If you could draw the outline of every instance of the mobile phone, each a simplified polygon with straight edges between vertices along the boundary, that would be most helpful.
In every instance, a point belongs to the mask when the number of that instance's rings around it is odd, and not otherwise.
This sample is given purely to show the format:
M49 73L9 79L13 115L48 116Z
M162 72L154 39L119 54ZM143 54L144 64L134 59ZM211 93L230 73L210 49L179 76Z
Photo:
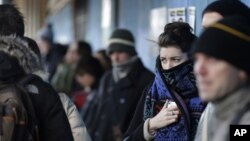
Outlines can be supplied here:
M168 107L172 107L175 106L176 108L177 104L173 101L168 101Z

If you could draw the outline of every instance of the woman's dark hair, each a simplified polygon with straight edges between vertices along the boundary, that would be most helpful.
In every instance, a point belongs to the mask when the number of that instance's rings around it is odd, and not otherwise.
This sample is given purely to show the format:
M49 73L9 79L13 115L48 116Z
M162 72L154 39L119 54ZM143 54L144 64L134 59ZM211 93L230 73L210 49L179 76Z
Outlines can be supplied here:
M87 73L92 75L93 77L94 75L95 80L94 84L90 87L93 89L97 88L99 84L101 78L104 73L104 70L99 61L95 58L91 56L87 57L82 56L78 63L77 64L75 72L76 75L82 75Z
M77 41L76 44L77 42L78 49L78 53L80 56L84 55L88 55L86 56L91 55L92 55L92 49L91 45L87 42L83 41Z
M162 34L161 33L158 39L158 44L160 48L163 47L167 48L169 46L175 46L181 49L183 53L184 52L189 52L191 48L191 46L193 42L196 38L196 36L192 33L192 29L189 24L182 22L172 22L174 23L170 23L166 25L165 24L164 31Z
M110 57L108 56L106 52L108 52L104 49L102 49L96 52L102 56L104 60L102 60L106 63L104 64L102 64L105 70L108 71L106 70L111 70L112 69L112 65Z

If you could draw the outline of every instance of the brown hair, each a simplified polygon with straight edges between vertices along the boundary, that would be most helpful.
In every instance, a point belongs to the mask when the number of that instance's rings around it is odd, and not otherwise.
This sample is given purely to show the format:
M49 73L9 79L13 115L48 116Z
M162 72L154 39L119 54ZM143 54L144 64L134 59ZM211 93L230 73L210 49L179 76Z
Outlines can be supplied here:
M191 48L191 46L193 42L196 38L196 36L192 33L192 29L189 24L181 22L174 22L172 23L166 24L164 28L164 32L161 34L160 35L158 39L158 44L160 48L162 47L175 46L181 49L183 53L184 52L189 52Z

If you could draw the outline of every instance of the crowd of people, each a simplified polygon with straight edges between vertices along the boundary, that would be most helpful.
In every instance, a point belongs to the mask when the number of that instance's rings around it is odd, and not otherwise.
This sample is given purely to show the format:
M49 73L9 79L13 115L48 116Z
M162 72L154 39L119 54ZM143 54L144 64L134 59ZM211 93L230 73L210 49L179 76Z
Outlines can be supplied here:
M249 82L250 68L249 60L250 44L250 8L238 0L220 0L207 5L202 14L202 22L203 32L197 37L188 23L180 22L167 23L156 41L160 50L155 62L155 69L154 73L147 69L143 64L136 50L135 38L129 30L119 28L113 31L108 41L108 46L94 54L90 44L85 41L76 41L68 46L55 43L53 39L52 25L49 24L38 32L38 36L36 40L24 36L24 20L22 15L16 7L8 4L0 5L0 85L5 84L21 82L30 97L38 128L39 141L148 141L152 140L159 141L225 141L229 139L229 125L234 124L250 124L250 86Z

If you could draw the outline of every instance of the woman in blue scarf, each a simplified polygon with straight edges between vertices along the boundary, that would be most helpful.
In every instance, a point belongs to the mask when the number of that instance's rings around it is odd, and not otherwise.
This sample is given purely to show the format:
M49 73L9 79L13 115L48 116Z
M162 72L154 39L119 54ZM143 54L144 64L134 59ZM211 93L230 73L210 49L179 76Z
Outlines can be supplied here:
M168 141L189 141L193 140L201 114L205 107L198 96L195 78L193 72L193 62L189 57L188 51L190 51L192 42L194 41L196 37L192 32L191 28L187 23L175 22L166 25L163 32L158 39L158 44L160 48L160 54L156 61L156 69L154 81L149 88L146 89L139 104L138 103L137 109L130 126L125 137L124 141L130 141L134 140L138 141L143 140ZM143 115L141 111L144 111ZM139 124L143 122L143 124Z

